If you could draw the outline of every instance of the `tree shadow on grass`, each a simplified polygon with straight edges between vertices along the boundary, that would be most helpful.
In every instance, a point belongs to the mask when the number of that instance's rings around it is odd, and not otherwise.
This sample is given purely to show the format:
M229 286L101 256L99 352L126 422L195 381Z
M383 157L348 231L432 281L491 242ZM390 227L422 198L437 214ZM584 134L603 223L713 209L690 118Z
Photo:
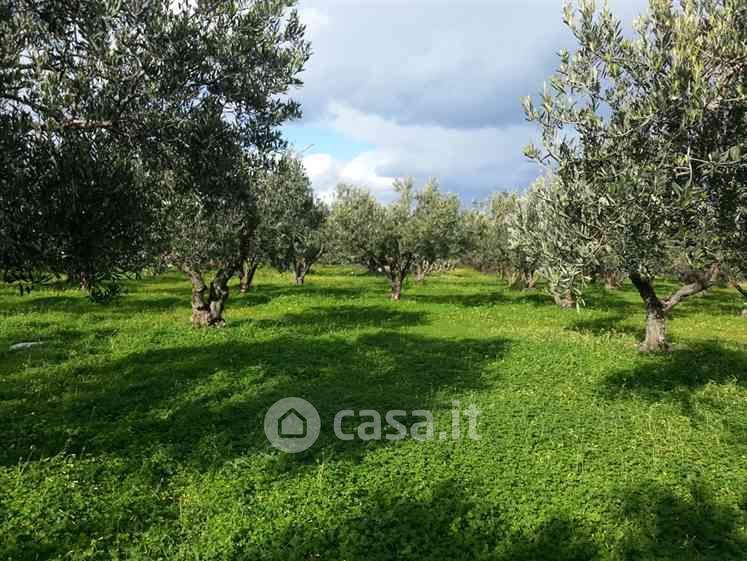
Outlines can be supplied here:
M747 350L736 350L725 347L716 341L705 341L692 344L687 348L681 348L670 352L643 358L644 363L632 370L625 370L614 373L605 380L603 389L608 396L622 396L632 393L654 401L660 400L672 392L680 390L692 391L700 388L711 382L721 384L733 381L742 387L747 387Z
M97 328L84 331L62 326L52 322L38 321L30 321L6 331L5 335L0 338L0 406L2 405L4 389L11 381L22 376L25 369L37 369L35 376L40 377L45 376L39 369L63 363L74 353L90 355L102 354L110 350L106 343L117 332L113 329ZM30 347L10 350L12 345L25 342L38 343Z
M252 287L250 291L243 295L239 294L238 289L232 291L232 295L226 307L230 307L234 296L239 300L246 297L257 296L265 297L271 299L282 296L289 296L307 298L327 298L336 300L357 298L371 292L371 287L363 286L349 286L339 287L317 284L310 282L303 285L295 285L289 281L287 285L283 284L264 284L260 283Z
M181 296L160 296L146 295L141 299L134 295L125 294L117 297L115 301L107 304L94 303L83 295L63 294L41 297L25 297L19 302L3 306L2 314L9 315L36 313L63 312L67 314L78 314L97 313L130 315L134 313L157 313L169 311L180 308L190 308L190 292L187 288Z
M414 489L376 489L360 499L360 505L352 512L344 513L331 525L319 527L313 524L292 525L260 545L249 547L246 552L247 558L296 560L319 559L346 559L350 561L405 561L438 560L468 561L477 560L512 561L591 561L598 558L598 548L592 539L589 529L562 516L546 519L530 532L520 532L512 529L502 510L503 505L495 505L475 495L469 496L458 482L446 480L413 496Z
M28 455L32 445L41 458L61 452L116 453L136 462L156 448L165 448L176 459L202 469L251 452L271 450L263 432L263 414L278 399L294 396L305 398L317 407L326 427L313 449L292 457L291 463L314 461L315 454L348 455L362 453L364 447L383 443L341 442L331 432L331 420L340 408L385 410L450 409L450 404L439 402L439 391L448 387L449 393L479 389L483 383L482 373L487 364L506 353L508 346L506 340L445 340L387 331L364 335L353 340L330 337L285 337L253 343L233 342L190 347L160 348L133 354L103 367L80 367L73 372L53 373L30 386L20 379L7 381L2 390L0 432L5 446L0 452L0 464L14 464Z
M640 397L651 402L668 402L678 404L683 414L696 421L698 420L693 394L709 384L723 384L734 383L741 388L747 388L747 350L737 350L725 347L716 341L705 341L661 355L641 357L642 362L638 367L615 372L605 379L600 389L601 395L609 399L623 399L629 397ZM744 431L735 425L736 435Z
M351 329L370 328L379 328L388 329L425 324L427 316L424 312L396 310L392 307L374 306L354 306L338 305L333 307L316 307L297 313L287 314L277 319L247 320L260 328L278 327L293 329L294 333L315 334L324 334ZM236 321L236 325L241 325L242 321Z
M462 294L458 293L452 294L438 294L416 293L411 295L410 299L418 302L422 302L430 304L444 304L457 305L468 308L475 307L485 307L508 302L510 300L501 292L487 291L470 294Z
M639 296L631 286L626 287L613 290L606 289L602 287L591 287L585 291L583 296L584 302L586 308L601 311L606 310L622 316L638 313L643 314L644 308ZM633 302L624 297L633 295Z
M601 559L681 561L742 561L747 547L747 540L742 530L747 522L747 505L726 505L717 499L711 488L699 482L692 483L683 494L677 494L661 484L649 483L624 491L618 502L617 532L598 532L598 527L564 514L538 516L536 520L522 520L521 526L528 530L515 530L505 512L505 505L495 505L478 496L468 494L456 481L437 483L418 497L402 495L403 489L377 489L360 499L360 506L352 513L342 513L334 525L320 527L314 524L293 525L274 535L259 546L250 546L245 552L249 558L300 560L330 558L354 561L414 561L428 559L514 561L595 561Z
M519 290L513 289L508 293L509 301L516 304L525 304L537 307L557 307L553 302L552 297L540 288L536 288L532 289Z
M663 561L743 561L747 550L747 538L743 530L747 522L747 504L727 505L719 502L712 488L699 480L689 485L686 493L675 494L671 489L652 482L643 484L626 492L622 497L621 518L624 535L619 548L622 560L656 559Z

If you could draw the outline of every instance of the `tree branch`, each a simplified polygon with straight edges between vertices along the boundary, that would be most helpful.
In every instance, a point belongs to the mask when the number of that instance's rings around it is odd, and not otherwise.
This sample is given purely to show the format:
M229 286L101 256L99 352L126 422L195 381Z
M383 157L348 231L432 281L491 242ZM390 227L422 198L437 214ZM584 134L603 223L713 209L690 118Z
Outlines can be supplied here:
M682 287L676 291L668 298L664 302L664 311L668 312L683 300L689 297L704 291L711 287L715 282L720 272L720 268L718 264L714 264L708 271L698 277L696 281Z

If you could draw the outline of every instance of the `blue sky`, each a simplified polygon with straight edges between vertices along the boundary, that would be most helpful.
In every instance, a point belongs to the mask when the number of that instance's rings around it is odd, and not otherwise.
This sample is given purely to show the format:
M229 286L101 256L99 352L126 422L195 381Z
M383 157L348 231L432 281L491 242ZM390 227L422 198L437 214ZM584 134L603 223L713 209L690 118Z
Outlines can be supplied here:
M382 201L391 198L391 183L395 177L412 176L419 182L436 176L445 190L459 193L465 203L488 195L494 190L524 189L542 170L522 156L523 147L536 137L536 126L525 121L520 101L523 96L539 92L557 65L557 52L563 48L573 49L572 37L561 21L563 0L300 0L299 10L314 52L303 76L305 86L293 94L303 105L303 119L285 127L285 135L303 155L306 168L317 192L328 198L338 182L343 181L369 187ZM643 10L646 0L610 0L612 10L628 23Z

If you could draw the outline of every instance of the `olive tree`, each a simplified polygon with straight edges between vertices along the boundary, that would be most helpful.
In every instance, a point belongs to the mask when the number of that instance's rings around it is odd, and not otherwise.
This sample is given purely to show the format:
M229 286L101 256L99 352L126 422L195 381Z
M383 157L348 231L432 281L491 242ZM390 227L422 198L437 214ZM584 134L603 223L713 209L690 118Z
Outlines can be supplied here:
M282 160L278 170L268 183L269 191L267 198L274 200L274 211L267 214L268 227L273 229L272 240L268 240L267 253L270 263L280 271L292 271L295 284L302 285L308 272L323 254L324 249L323 228L328 212L326 205L316 198L302 162L297 156L289 155Z
M486 201L480 202L466 213L464 217L466 244L464 258L466 262L479 270L497 272L510 286L530 289L535 287L537 269L536 254L532 245L516 236L511 238L511 230L517 222L523 224L526 230L534 228L533 211L527 205L527 200L514 193L500 191L495 193Z
M568 4L564 18L579 43L576 53L561 52L561 62L537 108L530 98L525 101L526 116L540 125L544 149L528 146L526 154L550 166L559 177L559 190L584 189L578 204L595 208L584 215L585 227L604 250L615 257L640 294L646 310L646 335L641 351L667 350L666 320L676 305L713 285L727 259L743 263L747 199L747 95L747 29L744 3L736 0L686 0L676 7L668 0L651 0L648 13L636 22L634 36L625 35L622 24L606 8L598 13L592 1L582 1L578 10ZM666 255L672 251L687 261L695 273L668 297L661 298L655 287L655 279L666 270Z
M175 158L174 169L165 176L163 192L167 194L168 207L166 231L170 247L163 257L166 263L174 266L184 273L190 281L192 290L192 324L196 327L224 325L223 313L229 293L228 282L239 269L254 226L254 196L251 188L253 163L236 140L236 130L222 119L220 112L208 111L203 123L194 127L183 152ZM213 270L212 279L206 277ZM192 123L200 123L197 118Z
M559 179L553 176L544 176L535 181L522 201L519 211L513 215L509 232L510 245L518 247L536 267L540 276L545 279L548 292L560 307L569 308L576 306L581 302L582 289L589 281L593 272L600 269L608 263L601 238L593 227L596 222L596 208L590 198L590 190L584 184L561 185Z
M0 114L7 125L0 141L12 149L10 187L0 200L0 211L14 226L2 228L3 269L16 277L30 276L23 271L60 272L87 284L114 273L140 270L147 261L164 255L188 275L193 284L193 320L196 325L220 325L229 280L242 260L236 253L253 230L253 213L246 211L256 171L267 165L268 155L284 145L277 126L300 115L300 106L287 95L289 88L302 84L298 78L310 51L291 0L176 3L166 0L64 2L60 0L44 3L21 0L0 3ZM209 266L219 269L208 290L203 274Z
M462 217L465 245L461 260L463 264L470 266L481 272L497 272L501 257L501 251L504 245L491 239L494 231L491 225L484 201L476 201L471 207L463 212Z
M460 203L458 195L442 193L436 179L432 179L415 195L416 203L413 219L417 244L413 265L415 279L421 283L428 274L448 269L456 258L460 256L465 245L465 236L460 209Z
M188 77L186 103L175 110L190 137L181 149L171 151L177 187L175 199L180 218L175 230L169 260L185 272L192 284L192 321L195 326L222 325L224 307L229 294L229 280L242 269L251 249L251 237L257 225L256 195L253 191L261 180L263 170L272 169L276 162L273 154L285 146L278 129L283 122L300 116L300 106L287 95L290 88L301 84L298 77L309 55L309 46L304 40L304 31L290 0L237 2L199 3L195 6L185 6L177 15L185 39L197 46L178 55L187 69L195 69ZM209 285L205 278L205 270L216 269Z
M458 226L453 232L448 225L458 222L458 209L452 197L443 198L433 180L420 192L416 191L412 179L395 180L396 200L387 205L381 204L367 190L347 185L338 186L337 195L330 214L328 228L331 243L335 246L335 254L345 256L348 261L360 263L372 270L383 272L390 284L390 298L400 300L405 280L420 259L446 259L455 248L455 239L459 237Z
M154 3L150 11L135 2L119 5L104 1L43 3L21 0L0 2L0 158L3 172L0 176L0 266L4 279L31 285L43 279L62 276L90 291L93 296L105 296L119 275L139 270L162 246L157 230L161 208L151 164L163 114L154 95L166 71L157 66L158 53L169 40L161 28L168 13L166 4Z
M295 284L302 285L310 269L321 257L325 249L323 227L329 209L316 198L302 162L295 153L287 153L278 159L270 169L263 173L256 185L256 227L249 241L250 247L244 261L240 285L242 292L247 292L251 287L257 268L265 262L283 272L292 271Z

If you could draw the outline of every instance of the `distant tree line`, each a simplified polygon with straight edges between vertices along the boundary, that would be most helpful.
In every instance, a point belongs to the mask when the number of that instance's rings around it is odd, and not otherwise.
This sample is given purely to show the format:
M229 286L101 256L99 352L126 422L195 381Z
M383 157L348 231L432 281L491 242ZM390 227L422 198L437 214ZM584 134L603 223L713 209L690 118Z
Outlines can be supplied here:
M539 124L542 147L528 146L524 153L547 170L525 195L498 194L462 217L462 252L462 260L481 269L494 269L512 284L532 288L539 275L558 304L569 308L581 303L584 289L592 280L602 280L612 289L627 276L640 294L646 313L646 332L641 351L667 351L666 322L673 309L692 296L727 281L745 298L747 291L739 285L747 273L747 5L741 0L684 0L679 7L668 0L651 0L648 13L637 21L633 36L625 35L622 23L606 8L598 12L591 0L565 6L564 20L579 44L575 53L560 52L560 65L537 104L529 97L523 102L527 118ZM345 188L339 210L333 207L332 216L347 228L351 251L386 271L396 295L418 251L402 227L412 205L406 195L386 212L361 193ZM681 285L664 298L656 291L656 279L666 275L679 279ZM371 216L369 230L359 225L363 216Z

